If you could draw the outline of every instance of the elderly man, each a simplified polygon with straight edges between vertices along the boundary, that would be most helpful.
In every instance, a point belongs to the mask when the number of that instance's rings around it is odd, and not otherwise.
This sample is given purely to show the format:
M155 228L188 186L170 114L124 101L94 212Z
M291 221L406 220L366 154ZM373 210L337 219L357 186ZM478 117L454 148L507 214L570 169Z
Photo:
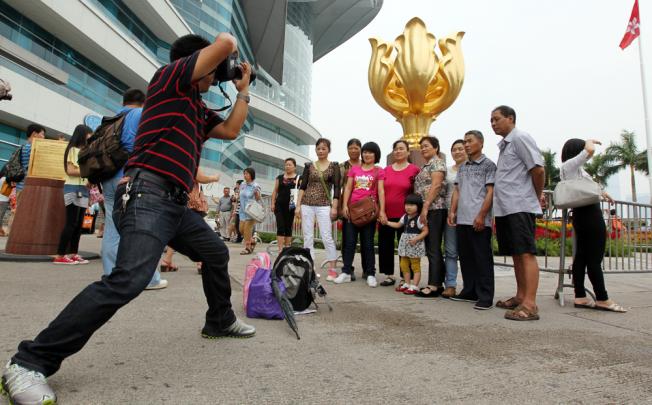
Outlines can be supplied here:
M515 296L504 301L497 301L496 306L506 309L505 318L511 320L526 321L539 319L536 297L539 280L539 268L536 260L535 231L535 216L542 214L543 190L545 176L542 156L533 138L527 133L515 127L516 113L510 106L499 106L491 112L491 125L495 133L503 138L498 145L500 150L497 168L493 204L500 255L512 255L517 285L517 292Z

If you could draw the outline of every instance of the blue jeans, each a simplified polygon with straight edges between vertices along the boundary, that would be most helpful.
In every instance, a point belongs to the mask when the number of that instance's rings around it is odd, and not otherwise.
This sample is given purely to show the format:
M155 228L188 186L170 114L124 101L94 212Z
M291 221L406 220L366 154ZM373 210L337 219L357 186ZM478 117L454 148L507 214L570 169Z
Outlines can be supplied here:
M458 257L457 244L457 236L456 227L453 227L446 225L444 237L445 263L445 287L456 287L457 285L456 281L458 269L457 264Z
M374 241L374 237L376 226L376 221L360 227L355 226L349 220L343 220L343 236L344 244L342 249L343 263L342 272L350 275L352 272L358 234L360 235L361 257L363 272L363 278L370 276L375 276L375 264Z
M56 372L64 359L81 350L96 330L102 326L122 307L138 296L150 282L166 244L196 262L201 260L203 290L207 301L206 326L220 330L227 329L236 319L230 303L231 289L228 271L229 252L224 243L208 225L199 214L187 208L186 204L175 202L175 194L163 183L137 178L133 183L129 201L125 209L117 203L112 215L121 235L115 267L112 272L86 287L62 311L34 340L21 342L12 360L16 364L49 376ZM117 188L115 200L119 201L126 188L122 185Z
M116 190L118 183L122 177L122 170L120 173L113 178L102 183L102 187L105 203L105 225L101 250L102 254L103 274L109 276L116 265L116 258L120 241L120 235L117 230L112 216L113 215ZM161 277L160 273L157 268L149 284L150 285L155 285L159 284Z

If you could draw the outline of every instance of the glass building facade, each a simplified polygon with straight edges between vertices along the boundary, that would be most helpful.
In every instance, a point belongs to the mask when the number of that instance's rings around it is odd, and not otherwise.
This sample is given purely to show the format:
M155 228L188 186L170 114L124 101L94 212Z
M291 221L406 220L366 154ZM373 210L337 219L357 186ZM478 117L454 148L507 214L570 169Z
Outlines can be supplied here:
M161 66L168 62L171 39L190 30L211 40L220 32L229 32L236 36L241 58L257 66L256 56L249 41L250 27L241 0L169 0L163 4L167 17L174 16L177 26L168 26L165 17L149 3L132 3L121 0L87 0L83 2L63 3L35 0L27 4L18 0L0 0L0 40L21 52L25 60L0 52L0 67L27 81L22 83L34 89L46 89L56 93L59 105L69 99L71 111L90 111L99 116L113 115L121 106L122 95L130 86L145 86L149 79L144 72L153 67L137 70L136 61L118 59L109 64L100 56L105 50L101 35L112 35L118 47L135 51L134 56ZM310 129L312 67L314 56L313 47L314 1L288 0L284 28L282 83L276 80L262 68L258 68L258 78L250 89L254 95L267 101L258 107L270 110L263 113L252 107L238 139L234 141L208 140L202 152L202 166L239 178L243 169L250 166L256 170L258 179L272 180L282 172L282 160L288 157L299 157L303 162L307 160L312 139L319 134ZM8 159L17 146L25 142L24 127L37 115L3 114L0 110L0 164ZM100 34L87 42L84 49L76 49L74 44L80 45L75 17L89 11L86 18L99 18L94 22L110 33ZM203 96L209 107L218 108L229 104L218 88L214 88ZM41 60L62 78L57 80L37 68ZM69 134L73 128L62 129L61 123L38 122L46 127ZM225 92L233 101L236 97L234 85L224 85ZM288 121L266 120L279 114L287 117ZM169 41L162 40L155 32L162 33ZM63 26L52 25L55 17ZM157 17L164 26L154 25ZM49 138L58 135L48 130ZM260 13L247 16L261 17ZM71 116L69 122L78 120ZM339 16L328 16L335 20Z

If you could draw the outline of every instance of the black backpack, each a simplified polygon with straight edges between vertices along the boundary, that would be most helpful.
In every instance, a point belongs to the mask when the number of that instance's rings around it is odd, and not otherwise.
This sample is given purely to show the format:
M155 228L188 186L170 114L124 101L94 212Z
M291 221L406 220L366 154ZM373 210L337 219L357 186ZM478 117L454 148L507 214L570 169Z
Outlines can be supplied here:
M86 178L91 184L98 184L111 178L126 164L129 156L127 151L121 144L122 131L125 118L127 114L123 113L113 117L103 117L101 124L94 132L92 136L88 139L87 145L80 149L78 157L78 162L80 170L80 177Z
M24 168L21 163L22 146L16 149L2 170L5 176L8 183L14 182L17 183L21 182L25 177L26 173Z
M294 311L302 311L308 308L313 303L317 306L315 299L318 294L326 299L326 292L317 279L312 258L308 249L297 247L288 247L283 249L277 258L274 263L273 270L274 274L284 282L287 296L292 304ZM332 311L330 304L326 301L327 304Z

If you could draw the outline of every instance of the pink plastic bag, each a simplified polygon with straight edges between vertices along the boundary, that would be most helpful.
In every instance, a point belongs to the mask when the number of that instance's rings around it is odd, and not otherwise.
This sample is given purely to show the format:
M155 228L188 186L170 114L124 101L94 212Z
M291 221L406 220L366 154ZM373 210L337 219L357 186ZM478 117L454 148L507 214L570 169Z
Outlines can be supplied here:
M247 309L247 305L249 293L249 288L252 281L256 272L260 268L271 269L271 259L268 253L262 252L257 254L250 261L246 266L244 283L243 290L243 307L246 313Z

